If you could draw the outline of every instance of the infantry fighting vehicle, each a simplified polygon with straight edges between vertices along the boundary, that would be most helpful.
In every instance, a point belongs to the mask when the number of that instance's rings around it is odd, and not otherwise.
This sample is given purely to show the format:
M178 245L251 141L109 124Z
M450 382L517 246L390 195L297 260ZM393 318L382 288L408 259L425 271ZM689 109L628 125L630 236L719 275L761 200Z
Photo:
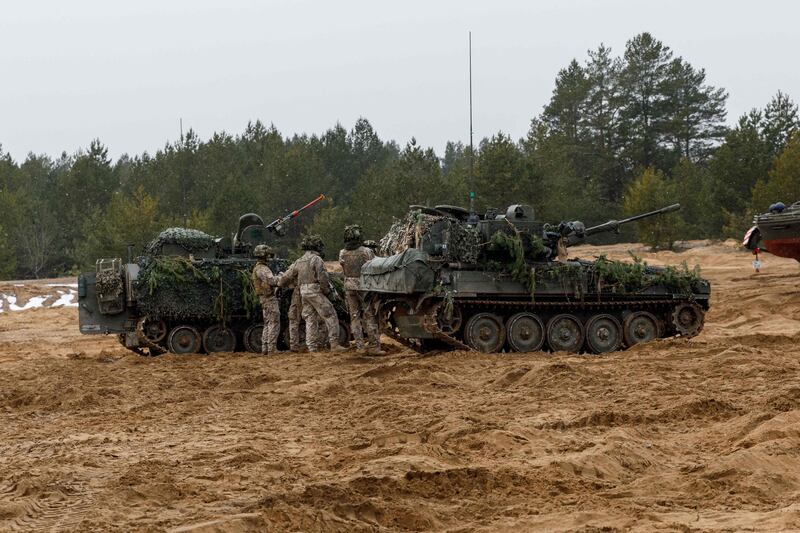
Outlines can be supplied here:
M650 267L636 257L632 263L612 261L602 256L593 261L566 258L567 247L578 244L594 234L615 231L623 224L680 209L677 204L659 210L588 228L578 221L550 225L536 221L531 206L511 205L503 214L493 210L477 216L458 206L412 206L404 220L397 221L381 242L382 255L362 267L361 283L380 311L383 333L421 352L445 348L492 352L507 351L528 352L540 350L605 353L670 335L695 336L701 331L710 296L710 284L699 276L699 269Z
M95 272L81 273L78 279L79 323L81 334L117 334L122 345L138 353L155 355L170 351L174 354L231 351L242 348L257 353L261 350L262 312L250 278L256 261L251 254L256 245L272 243L276 236L283 235L285 224L304 210L323 199L322 195L306 206L266 225L260 216L250 213L240 217L237 231L232 237L216 238L200 231L182 228L170 228L160 233L145 249L142 255L132 260L129 248L127 263L119 258L97 259ZM337 283L333 283L332 299L340 319L340 340L346 345L349 319ZM286 318L292 291L280 289L282 314L280 345L289 345ZM267 263L276 274L289 267L286 259L274 259Z

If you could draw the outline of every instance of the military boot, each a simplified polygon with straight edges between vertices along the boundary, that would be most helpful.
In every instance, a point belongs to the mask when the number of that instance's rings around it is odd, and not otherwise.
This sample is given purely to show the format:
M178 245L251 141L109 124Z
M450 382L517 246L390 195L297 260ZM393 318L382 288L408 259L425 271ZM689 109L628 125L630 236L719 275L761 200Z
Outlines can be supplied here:
M375 356L382 356L387 354L387 352L382 349L380 345L376 346L372 346L367 350L368 355Z
M337 343L332 343L329 351L333 353L339 353L347 351L347 348Z

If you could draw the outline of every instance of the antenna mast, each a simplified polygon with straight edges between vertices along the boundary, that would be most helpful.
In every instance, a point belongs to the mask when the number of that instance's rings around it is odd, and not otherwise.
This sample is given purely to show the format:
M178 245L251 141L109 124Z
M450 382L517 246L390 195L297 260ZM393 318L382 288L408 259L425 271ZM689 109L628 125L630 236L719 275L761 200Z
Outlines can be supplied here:
M186 160L183 151L185 148L183 131L182 120L182 116L179 120L180 133L181 153L180 162L181 160L181 177L182 199L183 221L184 228L188 226L187 199L186 167Z
M469 188L469 208L471 216L475 214L474 205L475 194L474 187L474 159L473 136L473 116L472 93L472 48L471 31L469 31L469 119L470 135Z

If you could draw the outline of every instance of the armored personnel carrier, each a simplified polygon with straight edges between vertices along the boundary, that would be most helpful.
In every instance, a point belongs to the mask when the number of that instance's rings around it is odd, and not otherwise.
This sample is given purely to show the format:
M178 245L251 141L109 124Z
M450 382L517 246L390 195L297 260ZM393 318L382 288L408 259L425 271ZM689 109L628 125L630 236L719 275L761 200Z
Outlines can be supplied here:
M528 352L540 350L605 353L670 335L696 336L703 328L705 310L709 308L710 284L699 276L699 269L648 266L636 257L632 263L612 261L602 256L592 261L566 258L567 247L579 244L592 235L619 230L620 225L680 209L678 203L660 210L587 228L580 220L552 225L536 221L532 207L512 204L503 214L493 210L478 216L456 206L412 206L406 218L396 222L381 242L382 255L362 266L361 284L381 313L382 332L421 352L444 348L494 352L505 351Z
M82 334L116 334L125 347L141 354L157 355L169 351L178 354L245 350L257 353L261 350L262 315L259 301L252 284L251 273L256 260L251 254L256 245L269 243L284 232L284 224L325 197L321 196L302 208L265 225L261 217L251 213L240 217L237 231L230 237L217 238L197 230L182 228L169 228L160 233L145 249L142 255L133 259L130 249L125 263L119 258L97 259L95 271L79 274L78 281L79 325ZM349 319L341 292L341 284L334 281L331 297L340 319L340 340L347 345ZM285 347L289 344L286 318L292 290L280 289L282 324L279 344ZM284 259L273 259L268 264L275 273L284 272L290 263Z

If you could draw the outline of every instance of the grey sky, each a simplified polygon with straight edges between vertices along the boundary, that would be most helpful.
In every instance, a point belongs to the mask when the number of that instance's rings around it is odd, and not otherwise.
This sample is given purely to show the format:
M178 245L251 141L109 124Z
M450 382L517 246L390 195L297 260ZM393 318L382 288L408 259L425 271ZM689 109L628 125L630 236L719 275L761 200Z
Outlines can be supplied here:
M360 115L368 118L383 138L393 138L402 145L413 136L441 153L447 140L468 140L467 31L473 31L473 76L476 140L502 130L519 139L547 102L558 70L603 42L620 55L628 38L648 30L695 66L706 68L709 83L728 89L729 123L751 107L762 107L779 88L800 101L800 70L797 59L800 3L792 1L640 1L622 0L433 2L253 1L94 1L32 0L1 3L0 15L0 145L20 161L29 151L53 155L87 146L93 138L101 138L113 156L155 151L178 136L178 118L205 139L216 130L239 134L251 118L274 124L283 133L321 133L339 120L348 130Z

